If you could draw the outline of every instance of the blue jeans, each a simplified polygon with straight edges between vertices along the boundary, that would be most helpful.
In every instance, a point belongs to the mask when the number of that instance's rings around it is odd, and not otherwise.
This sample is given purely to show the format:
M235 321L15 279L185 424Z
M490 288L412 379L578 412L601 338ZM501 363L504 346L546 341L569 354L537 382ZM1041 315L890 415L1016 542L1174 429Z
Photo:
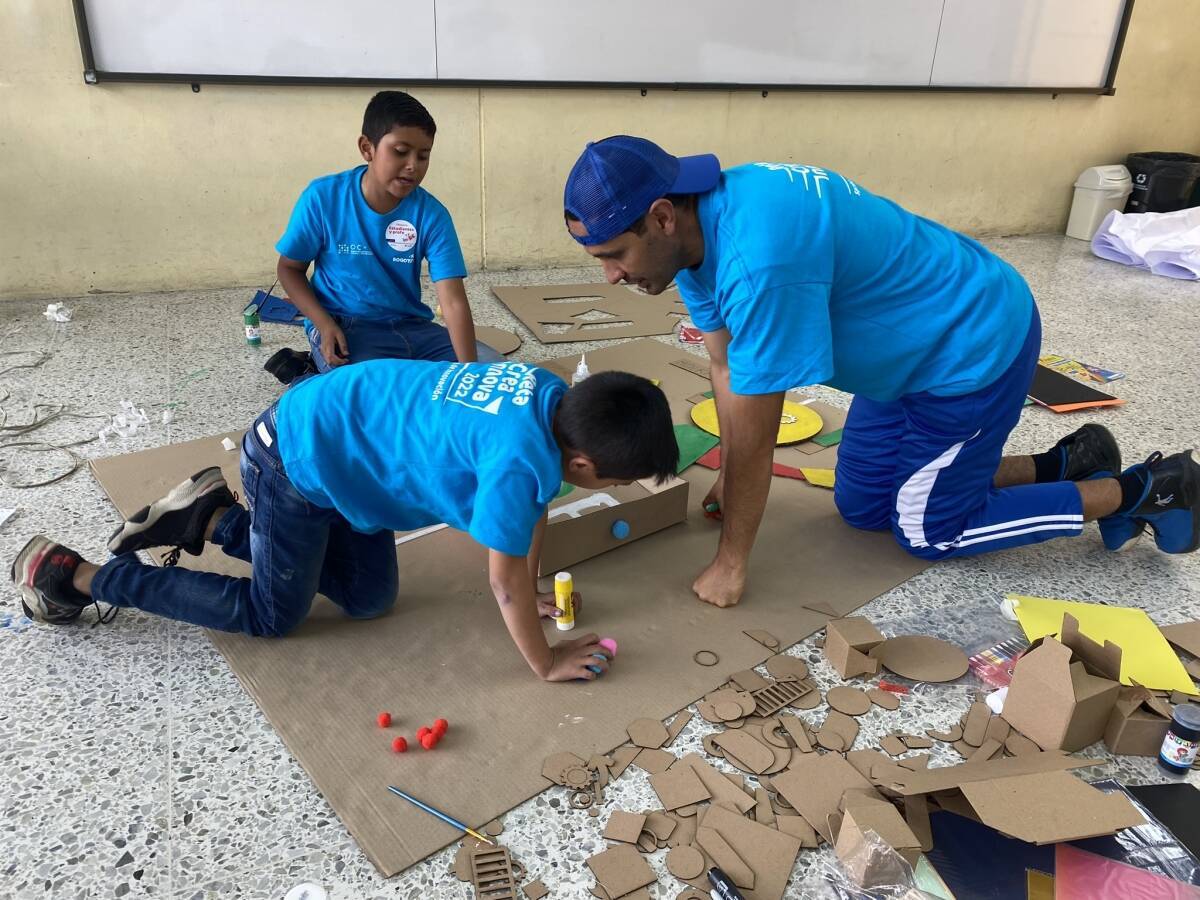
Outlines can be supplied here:
M367 534L356 532L338 512L313 506L298 493L285 473L278 453L273 408L262 414L243 439L240 468L247 508L233 505L218 522L211 541L229 555L252 563L252 577L241 578L175 567L163 568L142 564L133 553L114 557L98 570L91 585L94 599L116 606L134 608L213 629L257 636L282 636L296 627L306 616L318 591L355 619L379 616L393 607L399 589L394 534L388 530ZM260 437L260 428L267 431L269 442Z
M416 317L407 317L390 320L375 320L336 314L330 314L345 334L351 363L383 358L440 361L455 361L456 357L448 329L429 320ZM321 351L321 334L306 318L304 326L318 371L323 373L331 369ZM503 356L484 343L477 342L478 362L494 362L504 360Z

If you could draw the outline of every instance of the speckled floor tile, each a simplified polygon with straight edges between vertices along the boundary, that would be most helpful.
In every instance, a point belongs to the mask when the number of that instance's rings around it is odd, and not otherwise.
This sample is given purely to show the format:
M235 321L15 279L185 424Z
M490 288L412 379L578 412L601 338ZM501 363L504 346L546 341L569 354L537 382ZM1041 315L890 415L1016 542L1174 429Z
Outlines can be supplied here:
M0 897L135 897L280 899L297 882L322 883L334 899L460 900L472 892L449 873L453 847L390 879L380 878L200 629L127 610L109 627L79 626L50 630L25 620L6 578L0 584L0 780L0 833L9 851L0 869ZM152 423L132 437L80 447L85 460L243 428L280 393L261 365L280 346L306 347L301 329L266 324L261 348L248 348L242 338L240 311L253 291L240 289L64 298L76 318L65 326L43 320L44 301L0 304L4 349L34 348L52 354L40 367L0 373L0 405L16 423L34 401L67 402L76 412L112 415L123 397L145 407ZM1095 415L1116 433L1128 461L1200 444L1200 380L1197 376L1200 286L1151 276L1093 258L1084 244L1055 236L1030 236L988 242L1022 271L1038 298L1044 325L1043 349L1128 372L1109 389L1130 402ZM1137 605L1164 623L1200 617L1200 556L1167 557L1146 540L1117 555L1105 552L1092 525L1079 538L938 564L872 602L862 610L889 633L919 629L976 649L1014 632L994 611L1007 591ZM645 773L633 768L611 788L598 818L569 808L563 789L550 789L508 814L502 839L556 900L585 900L592 880L583 860L604 847L601 831L611 809L648 809L657 805ZM45 531L99 560L119 518L85 469L54 485L25 492L0 486L0 505L21 511L0 530L0 557L7 563L33 531ZM477 323L515 330L525 340L516 357L533 361L580 352L598 344L541 345L490 293L492 284L596 281L598 269L583 268L474 274L466 283ZM897 713L870 712L862 721L861 748L889 731L945 727L960 717L976 688L966 680L958 685L916 685ZM1010 441L1010 453L1042 451L1088 416L1061 416L1030 406ZM801 854L787 897L824 897L835 859L826 849ZM1108 758L1101 746L1087 751L1101 764L1085 773L1137 782L1165 780L1151 759ZM38 434L62 441L93 435L101 420L63 419ZM805 658L823 689L838 683L812 638L789 651ZM699 750L708 725L696 717L671 747L678 754ZM651 896L672 899L679 889L658 852L648 858L661 879ZM55 459L12 461L10 477L56 466ZM806 393L844 408L847 395L816 386ZM935 764L957 762L956 753L934 747ZM803 714L815 726L826 715L824 705ZM165 408L174 410L174 423L160 422Z

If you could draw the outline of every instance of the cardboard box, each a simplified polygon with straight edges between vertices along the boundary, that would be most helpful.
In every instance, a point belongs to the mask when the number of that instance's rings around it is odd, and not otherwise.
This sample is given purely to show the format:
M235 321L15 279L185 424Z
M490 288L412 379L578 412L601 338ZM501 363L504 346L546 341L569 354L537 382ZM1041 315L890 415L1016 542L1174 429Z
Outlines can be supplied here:
M1001 716L1012 726L1045 750L1078 750L1101 739L1118 696L1121 649L1108 641L1102 647L1079 632L1077 620L1065 614L1060 640L1046 637L1017 661Z
M874 675L879 671L879 661L866 655L872 648L884 641L884 635L868 620L860 615L828 621L823 653L842 679L846 679L862 675Z
M1103 737L1106 747L1115 754L1157 757L1172 717L1172 707L1143 687L1122 687L1106 726Z
M686 520L689 494L689 482L674 478L659 487L641 481L630 485L619 485L599 491L576 489L550 505L550 516L543 542L539 574L544 577L678 523ZM617 506L597 505L584 509L575 517L564 514L555 516L556 510L586 503L596 496L606 496L618 501ZM626 529L617 527L618 522L625 523Z

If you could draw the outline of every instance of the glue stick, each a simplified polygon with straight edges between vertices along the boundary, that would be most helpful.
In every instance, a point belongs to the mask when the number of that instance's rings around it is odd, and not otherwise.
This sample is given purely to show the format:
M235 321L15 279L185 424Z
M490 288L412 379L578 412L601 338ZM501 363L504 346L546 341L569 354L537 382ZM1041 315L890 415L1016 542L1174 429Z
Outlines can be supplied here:
M560 572L555 575L554 588L556 606L561 615L554 620L559 631L571 631L575 626L573 596L573 583L572 576L567 572Z

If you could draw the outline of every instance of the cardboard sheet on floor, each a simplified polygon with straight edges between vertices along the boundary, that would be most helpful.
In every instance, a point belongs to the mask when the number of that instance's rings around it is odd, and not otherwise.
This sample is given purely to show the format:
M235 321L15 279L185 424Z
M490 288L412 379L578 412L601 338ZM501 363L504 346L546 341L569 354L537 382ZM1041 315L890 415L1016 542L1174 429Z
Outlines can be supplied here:
M625 726L636 717L664 718L718 687L729 672L755 666L776 653L741 634L744 629L765 629L786 647L822 628L829 616L800 606L821 598L844 616L927 566L900 550L889 533L863 533L840 522L830 493L785 479L775 479L755 552L752 584L738 607L722 610L695 601L688 586L715 548L720 527L694 509L715 475L695 466L684 475L692 484L693 508L684 522L572 567L575 585L587 598L578 628L600 631L620 641L620 657L609 674L594 683L546 684L534 677L508 638L487 582L486 550L449 527L397 546L401 591L394 611L373 621L352 621L321 597L302 626L281 641L213 633L212 641L378 869L393 875L461 836L386 792L386 784L425 784L421 799L475 826L490 821L545 788L540 762L552 753L588 748L602 754L626 742ZM92 462L93 473L121 512L131 514L204 466L219 465L237 491L238 453L224 450L219 436ZM618 367L661 380L678 423L687 421L687 398L706 387L701 378L669 363L684 351L646 339L587 354L592 372ZM389 709L406 727L441 716L453 725L435 752L395 755L374 720L379 709ZM249 567L210 546L202 557L185 556L180 565L243 576ZM718 653L722 665L707 669L691 660L699 648ZM569 376L577 358L558 362ZM550 622L545 624L553 642L559 639Z
M1160 630L1169 643L1195 657L1200 659L1200 620L1196 620L1179 624L1166 626L1160 626Z
M599 284L573 284L569 285L493 286L493 293L533 334L536 339L545 344L616 339L671 334L686 311L679 293L671 289L657 296L644 295L621 285ZM589 353L589 369L596 372Z
M1197 694L1196 687L1163 633L1142 609L1030 596L1009 594L1022 628L1030 641L1060 632L1065 612L1078 620L1080 632L1098 643L1110 641L1121 648L1121 683L1128 685L1137 684L1147 688Z

